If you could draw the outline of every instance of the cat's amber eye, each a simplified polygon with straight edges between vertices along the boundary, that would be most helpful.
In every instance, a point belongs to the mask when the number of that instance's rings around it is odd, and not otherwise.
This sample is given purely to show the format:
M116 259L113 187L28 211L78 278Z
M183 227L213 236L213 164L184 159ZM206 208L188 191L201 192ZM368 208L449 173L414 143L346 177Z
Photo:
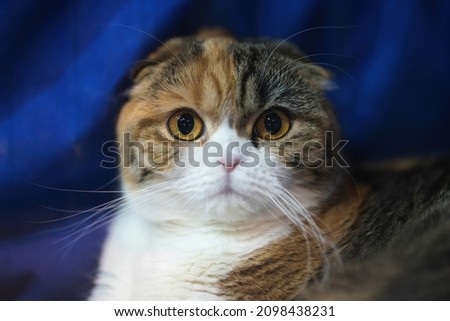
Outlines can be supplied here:
M198 138L202 135L203 131L203 122L199 116L193 111L184 109L177 111L171 115L168 121L168 128L172 135L181 140L192 141Z
M286 113L281 110L275 109L271 109L260 116L257 120L254 126L254 130L256 135L260 138L266 140L276 140L281 138L289 131L291 124L289 117Z

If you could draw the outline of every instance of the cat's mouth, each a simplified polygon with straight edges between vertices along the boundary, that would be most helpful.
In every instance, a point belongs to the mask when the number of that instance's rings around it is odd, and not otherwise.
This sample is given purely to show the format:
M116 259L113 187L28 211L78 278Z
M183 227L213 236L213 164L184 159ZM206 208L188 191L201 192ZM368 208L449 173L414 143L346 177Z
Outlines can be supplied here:
M217 195L223 195L227 196L235 193L235 192L232 187L228 184L222 189L222 190L217 193Z
M242 197L242 195L237 191L229 184L226 184L225 186L212 196L215 197L224 197L228 198L235 197Z

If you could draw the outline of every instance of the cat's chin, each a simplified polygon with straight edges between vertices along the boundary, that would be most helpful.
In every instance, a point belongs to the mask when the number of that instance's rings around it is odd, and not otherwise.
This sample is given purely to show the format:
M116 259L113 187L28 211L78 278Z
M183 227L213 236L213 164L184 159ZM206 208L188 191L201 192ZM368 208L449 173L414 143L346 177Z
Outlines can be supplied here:
M220 189L214 193L210 196L211 199L218 198L228 198L230 201L237 198L240 199L244 198L244 196L238 191L229 184L225 184L223 188Z
M265 205L260 202L256 202L247 195L231 190L224 190L208 196L208 200L203 210L205 215L206 215L211 219L226 222L244 222L254 218L264 216L265 214L270 215L266 205Z

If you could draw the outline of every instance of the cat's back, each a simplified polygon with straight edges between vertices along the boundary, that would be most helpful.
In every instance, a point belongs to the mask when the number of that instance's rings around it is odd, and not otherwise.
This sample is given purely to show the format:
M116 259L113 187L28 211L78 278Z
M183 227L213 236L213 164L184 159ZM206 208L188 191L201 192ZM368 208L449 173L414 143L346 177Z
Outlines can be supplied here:
M346 263L342 269L336 268L329 280L314 289L309 297L313 299L432 300L450 299L450 219L450 158L421 162L398 162L379 167L366 168L355 172L355 177L359 185L369 186L367 198L362 204L358 220L341 243L343 256Z
M441 214L440 208L450 208L450 158L445 158L422 161L403 161L385 165L381 167L367 168L356 171L355 175L359 184L369 186L370 191L360 211L360 220L351 234L351 242L352 246L349 254L363 258L375 251L400 233L405 233L409 229L429 219L450 220L450 214ZM425 224L424 228L429 225Z

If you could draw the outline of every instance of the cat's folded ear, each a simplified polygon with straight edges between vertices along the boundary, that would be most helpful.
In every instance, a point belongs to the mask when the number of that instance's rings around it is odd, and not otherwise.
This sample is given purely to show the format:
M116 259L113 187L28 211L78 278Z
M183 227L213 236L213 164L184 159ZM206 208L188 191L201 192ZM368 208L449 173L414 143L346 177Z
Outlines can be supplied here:
M294 45L284 40L260 39L252 39L251 42L261 43L270 48L273 55L275 53L285 56L294 60L292 67L296 64L295 70L298 70L301 75L320 88L324 90L329 90L334 88L333 82L331 81L332 75L329 71L313 63L306 54L300 50Z
M150 73L153 67L179 54L186 42L191 41L198 40L200 41L213 38L223 37L232 38L232 35L227 30L220 28L207 28L199 30L193 37L181 37L173 38L164 43L155 51L150 54L146 59L135 64L130 72L130 76L134 83L138 83L146 76Z
M294 67L303 75L307 74L306 78L323 90L329 90L334 88L333 82L331 81L332 75L329 71L314 63L310 60L308 56L301 51L294 45L284 41L276 43L272 44L274 50L278 52L279 54L287 56L293 59L298 63L298 67Z
M298 68L303 68L308 75L307 79L310 79L310 82L314 84L323 90L331 90L336 88L335 83L331 80L332 74L327 70L311 62L307 62Z
M153 67L167 60L172 57L176 56L178 52L185 42L185 38L173 38L162 44L158 49L150 54L145 60L135 63L130 72L130 77L134 83L138 83L146 76L150 73Z
M208 28L200 29L194 36L194 38L200 40L204 40L214 38L229 38L234 39L234 36L227 30L219 27L215 27L213 28Z

